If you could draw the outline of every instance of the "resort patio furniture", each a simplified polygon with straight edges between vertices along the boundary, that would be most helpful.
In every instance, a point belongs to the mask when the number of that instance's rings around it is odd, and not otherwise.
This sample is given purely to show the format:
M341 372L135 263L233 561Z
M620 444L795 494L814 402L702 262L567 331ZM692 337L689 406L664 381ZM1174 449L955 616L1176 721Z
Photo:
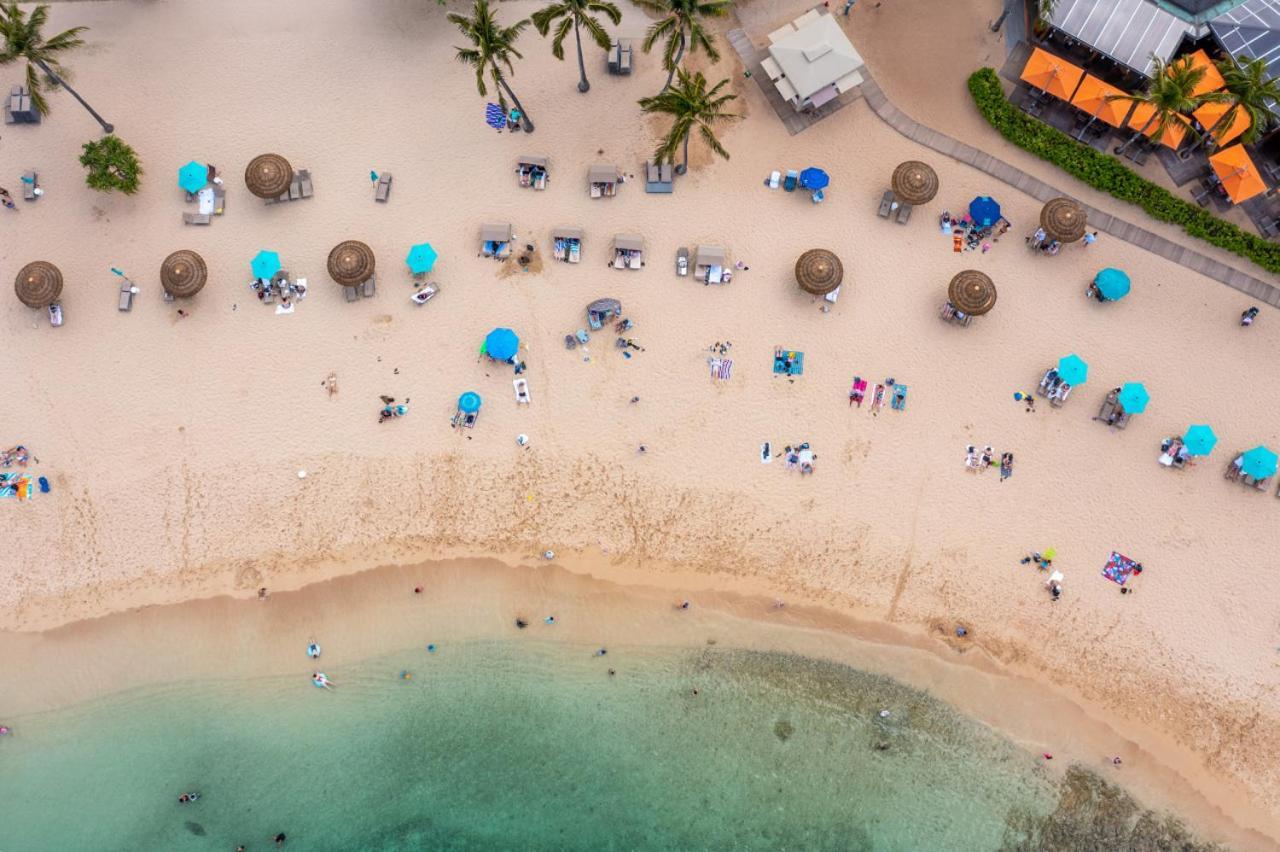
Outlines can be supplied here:
M118 304L118 311L127 312L131 311L134 295L133 290L134 286L132 282L121 276Z
M638 270L643 267L643 254L644 246L643 237L637 234L617 234L614 239L615 257L613 263L614 268Z
M378 181L375 186L375 202L388 202L393 177L391 173L387 172L379 173Z
M761 61L762 68L768 76L771 81L776 81L784 76L781 69L771 57L766 56Z
M502 259L508 257L512 250L511 243L513 239L513 227L509 224L486 224L481 226L480 237L482 248L482 254Z
M360 289L363 296L367 298L373 297L376 293L376 276L372 276L363 282Z
M214 206L213 215L223 215L225 211L225 199L226 195L225 190L221 185L215 185L213 189Z
M896 219L897 223L903 225L907 224L914 206L904 203L900 203Z
M551 236L553 243L553 255L554 259L570 263L578 263L580 259L581 242L584 236L582 229L576 227L560 226L552 229Z
M770 44L774 44L783 39L796 33L795 27L790 23L788 23L769 34L767 38Z

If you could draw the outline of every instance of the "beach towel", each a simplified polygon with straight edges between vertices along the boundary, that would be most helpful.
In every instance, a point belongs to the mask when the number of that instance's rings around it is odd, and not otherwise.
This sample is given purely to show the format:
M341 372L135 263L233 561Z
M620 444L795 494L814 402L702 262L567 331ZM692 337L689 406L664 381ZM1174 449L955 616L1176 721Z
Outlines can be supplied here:
M773 459L770 442L767 441L761 444L761 464L770 464Z
M775 351L775 358L773 368L774 374L793 375L803 375L803 368L804 352L792 350L784 350L780 348Z
M24 473L6 473L0 475L0 498L16 498L20 500L28 500L36 495L33 478Z
M709 358L708 361L711 377L713 380L718 378L722 360L718 358Z
M501 106L493 103L486 103L485 117L486 123L490 126L500 130L506 126L506 116Z
M722 363L719 370L719 378L724 381L728 381L731 377L731 372L733 364L732 359L723 359Z
M891 407L896 410L900 411L905 410L905 405L908 386L895 383L891 403Z
M1012 461L1006 461L1002 459L1000 469L1000 479L1003 480L1012 476Z
M1138 563L1131 559L1113 551L1102 571L1103 576L1122 586L1136 572L1140 573Z
M873 398L870 409L874 416L877 411L883 407L884 403L886 389L883 384L877 384L873 393Z
M955 234L953 237L953 252L958 253L963 252L964 238L959 234Z
M860 407L863 401L867 387L867 382L858 376L854 376L849 395L849 399L851 407L855 403Z

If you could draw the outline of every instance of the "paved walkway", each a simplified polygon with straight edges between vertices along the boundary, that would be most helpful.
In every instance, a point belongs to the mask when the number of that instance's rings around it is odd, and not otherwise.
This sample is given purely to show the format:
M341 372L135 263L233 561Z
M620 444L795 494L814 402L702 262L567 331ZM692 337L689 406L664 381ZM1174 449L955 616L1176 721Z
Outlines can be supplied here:
M860 70L865 79L860 89L871 110L901 134L918 143L989 174L1043 202L1059 196L1070 195L1010 165L961 142L922 125L910 118L889 101L866 67ZM1280 288L1107 213L1085 205L1090 227L1135 245L1223 283L1269 305L1280 308Z

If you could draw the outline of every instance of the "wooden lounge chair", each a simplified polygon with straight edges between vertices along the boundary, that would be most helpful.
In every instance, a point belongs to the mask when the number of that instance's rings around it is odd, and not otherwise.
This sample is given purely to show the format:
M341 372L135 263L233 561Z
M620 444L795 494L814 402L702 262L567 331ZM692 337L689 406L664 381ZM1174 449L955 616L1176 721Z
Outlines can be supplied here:
M378 181L375 187L375 201L384 203L388 201L392 181L393 177L391 173L384 172L379 175Z
M371 277L361 285L362 295L367 298L373 297L376 293L376 277Z
M185 225L209 225L211 222L211 216L208 214L201 214L183 213L183 220Z
M882 218L888 218L895 198L892 190L887 190L883 193L878 212L878 216Z
M122 278L121 280L118 303L118 310L124 312L131 311L133 300L132 283L127 279Z
M906 225L909 219L912 211L912 205L903 203L899 205L896 220L898 224Z

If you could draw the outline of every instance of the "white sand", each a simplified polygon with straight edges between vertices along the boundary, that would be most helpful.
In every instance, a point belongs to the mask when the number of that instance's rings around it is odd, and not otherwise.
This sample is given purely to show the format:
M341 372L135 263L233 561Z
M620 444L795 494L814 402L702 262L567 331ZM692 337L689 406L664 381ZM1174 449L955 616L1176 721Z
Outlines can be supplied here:
M0 145L11 191L21 168L38 165L47 196L7 216L0 268L9 278L29 259L50 259L65 272L67 326L56 330L11 297L0 300L8 367L0 371L0 443L27 443L55 491L29 504L0 503L7 544L0 562L0 625L28 630L141 604L291 586L373 564L461 553L529 553L603 546L619 565L734 576L910 627L965 621L994 658L1106 707L1113 717L1181 741L1214 777L1245 783L1258 807L1274 812L1278 800L1272 535L1280 501L1223 481L1219 473L1236 450L1280 440L1273 416L1280 394L1271 378L1280 332L1267 314L1248 332L1234 326L1245 297L1215 282L1111 239L1046 260L1022 250L1039 210L1035 200L903 140L860 103L790 138L728 47L716 73L732 76L747 120L722 135L734 159L696 168L670 196L646 196L637 182L604 202L586 197L587 165L614 161L636 175L654 137L633 102L661 87L656 57L639 57L634 78L608 78L593 55L591 93L577 95L575 62L558 63L531 32L513 83L539 128L531 138L489 130L470 72L452 60L453 30L433 3L274 2L58 4L50 27L89 24L91 47L73 60L80 89L139 151L149 175L136 199L102 196L84 188L76 150L97 128L65 94L41 128L5 127ZM479 223L508 220L546 255L551 226L577 223L588 230L582 265L507 276L476 254ZM1016 227L989 255L955 255L934 225L939 212L990 191ZM875 218L874 207L895 163L921 157L938 168L943 192L904 228ZM599 334L587 364L559 341L584 323L583 305L600 295L620 297L646 351L627 361ZM243 165L261 151L277 151L314 174L315 199L266 208L242 187ZM227 177L228 213L208 228L183 227L175 170L192 157L216 163ZM248 292L248 261L259 248L274 248L313 291L292 316L278 317ZM344 238L366 239L379 255L380 295L349 305L324 271L328 249ZM961 330L936 318L950 275L971 265L991 273L1001 290L994 313ZM1090 380L1063 409L1025 414L1011 396L1072 350L1091 363ZM158 265L176 248L199 249L213 278L183 321L159 298ZM794 258L815 244L840 253L848 283L830 315L793 285ZM676 247L721 242L752 267L726 288L707 288L672 273ZM475 361L485 331L508 324L522 334L534 404L516 408L509 369ZM1172 473L1155 464L1160 440L1194 422L1211 422L1221 444L1199 470ZM958 78L945 110L903 101L918 83L901 83L857 35L878 80L906 111L937 127L970 110ZM1107 389L1128 380L1145 381L1154 401L1123 433L1090 421ZM833 182L824 206L761 186L770 169L825 165ZM845 395L852 375L910 385L907 412L849 410ZM423 238L440 249L438 300L415 308L402 256ZM758 462L759 442L812 441L819 471L808 479ZM1107 264L1129 270L1135 290L1122 304L1099 306L1082 295L1091 274ZM643 272L605 270L612 233L643 232L651 254ZM1051 605L1035 571L1017 562L1026 551L1056 545L1067 594ZM1018 459L1012 480L963 470L964 445L990 443ZM552 154L552 187L541 193L516 189L513 158L524 152ZM1148 567L1127 599L1098 573L1113 547ZM448 428L457 394L473 388L486 397L478 428L465 437ZM806 375L792 384L769 374L775 344L806 350ZM733 381L708 381L706 345L733 340ZM132 314L117 314L115 265L144 288ZM378 393L413 398L408 419L377 425ZM373 204L369 169L395 173L391 203ZM629 9L620 31L639 36L644 17ZM886 0L884 21L920 5ZM503 3L504 18L533 11L535 3ZM333 370L341 391L331 400L320 385ZM987 23L971 10L966 39Z

